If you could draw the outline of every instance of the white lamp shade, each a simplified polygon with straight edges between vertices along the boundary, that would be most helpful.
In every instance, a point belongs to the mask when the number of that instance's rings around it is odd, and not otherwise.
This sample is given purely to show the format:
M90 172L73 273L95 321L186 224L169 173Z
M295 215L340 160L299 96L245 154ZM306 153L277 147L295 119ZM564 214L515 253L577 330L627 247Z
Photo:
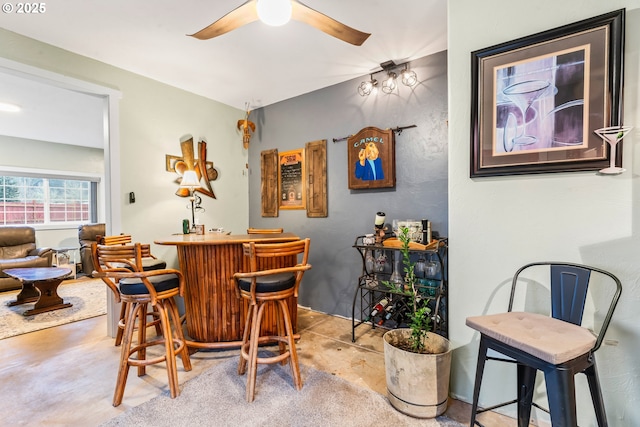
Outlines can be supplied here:
M286 24L291 19L292 9L291 0L257 0L257 12L259 19L267 25L276 26L280 26Z
M180 183L180 187L196 188L200 187L200 183L197 176L196 172L192 170L188 170L184 172L182 179Z

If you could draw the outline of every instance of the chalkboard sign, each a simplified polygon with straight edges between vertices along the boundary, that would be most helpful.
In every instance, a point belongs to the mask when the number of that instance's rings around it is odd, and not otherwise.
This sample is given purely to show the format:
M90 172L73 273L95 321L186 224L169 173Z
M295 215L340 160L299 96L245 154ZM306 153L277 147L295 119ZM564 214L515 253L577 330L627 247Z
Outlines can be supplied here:
M305 174L304 165L304 149L299 149L278 153L279 159L279 209L305 209L306 190L304 178Z

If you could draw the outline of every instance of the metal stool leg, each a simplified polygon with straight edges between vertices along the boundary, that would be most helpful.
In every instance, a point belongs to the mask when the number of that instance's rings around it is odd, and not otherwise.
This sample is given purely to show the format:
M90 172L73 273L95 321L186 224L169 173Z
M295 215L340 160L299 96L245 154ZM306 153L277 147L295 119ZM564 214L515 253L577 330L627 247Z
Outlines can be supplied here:
M481 386L483 373L486 360L486 356L488 347L485 339L481 336L478 355L475 381L471 416L470 421L470 426L474 426L476 423L476 418L478 410L478 404L479 394Z
M577 421L575 395L574 373L568 370L552 367L545 370L545 379L547 390L552 427L577 427Z
M584 372L587 378L598 425L600 427L608 427L605 408L595 361L594 359L593 365L587 368Z
M532 405L537 369L520 364L519 363L517 368L518 374L518 403L517 407L518 415L518 427L528 427L531 414Z

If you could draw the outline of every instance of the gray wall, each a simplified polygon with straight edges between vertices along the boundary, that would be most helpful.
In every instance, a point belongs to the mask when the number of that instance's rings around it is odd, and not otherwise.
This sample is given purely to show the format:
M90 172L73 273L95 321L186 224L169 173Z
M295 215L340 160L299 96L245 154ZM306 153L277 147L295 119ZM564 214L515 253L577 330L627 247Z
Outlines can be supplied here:
M417 73L420 83L412 89L401 84L396 92L388 95L381 92L362 98L355 89L366 76L265 107L251 114L258 127L249 147L250 178L249 183L249 223L255 227L282 227L301 236L311 238L311 261L313 268L306 275L300 293L299 304L323 312L351 317L351 305L361 265L360 257L352 247L356 236L372 232L375 212L385 211L389 223L394 218L431 219L434 230L446 236L448 232L447 181L447 55L445 51L413 61L409 66ZM278 218L261 218L260 151L276 148L280 151L304 148L305 142L327 139L328 218L308 218L304 210L281 210ZM364 127L375 126L383 129L414 124L418 126L396 135L396 188L382 191L354 191L347 189L347 141L335 142L331 140L355 134ZM374 76L381 82L381 73Z

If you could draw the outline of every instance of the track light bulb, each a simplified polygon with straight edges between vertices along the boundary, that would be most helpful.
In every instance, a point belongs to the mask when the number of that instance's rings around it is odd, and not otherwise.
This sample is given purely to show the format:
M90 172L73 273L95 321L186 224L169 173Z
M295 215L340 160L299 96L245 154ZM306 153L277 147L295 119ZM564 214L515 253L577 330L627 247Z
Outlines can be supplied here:
M291 19L292 11L292 7L291 0L257 0L257 13L260 20L267 25L276 26L281 26L287 23Z
M393 72L389 72L388 74L388 78L382 82L382 91L387 94L389 94L393 92L396 88L397 84L396 83L396 79L397 75Z
M412 87L413 86L417 83L417 74L413 71L406 68L401 72L402 83L406 86Z

